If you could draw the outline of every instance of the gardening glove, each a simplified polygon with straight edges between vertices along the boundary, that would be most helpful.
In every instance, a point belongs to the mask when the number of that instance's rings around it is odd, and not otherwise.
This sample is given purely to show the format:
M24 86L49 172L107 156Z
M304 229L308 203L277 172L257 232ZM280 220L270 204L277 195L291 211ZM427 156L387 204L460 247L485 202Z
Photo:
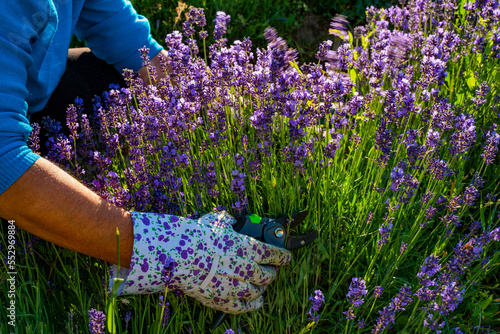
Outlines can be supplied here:
M286 265L290 262L291 253L287 250L261 242L251 237L235 232L231 226L237 221L226 212L206 214L197 220L162 214L131 212L134 228L134 245L130 268L126 270L121 269L118 277L125 278L117 293L130 294L165 292L165 284L162 280L162 271L169 262L169 258L173 260L173 272L169 275L168 290L179 290L212 308L233 314L251 311L259 308L263 303L263 294L268 284L273 281L277 274L277 266ZM115 277L116 265L111 272L111 277Z

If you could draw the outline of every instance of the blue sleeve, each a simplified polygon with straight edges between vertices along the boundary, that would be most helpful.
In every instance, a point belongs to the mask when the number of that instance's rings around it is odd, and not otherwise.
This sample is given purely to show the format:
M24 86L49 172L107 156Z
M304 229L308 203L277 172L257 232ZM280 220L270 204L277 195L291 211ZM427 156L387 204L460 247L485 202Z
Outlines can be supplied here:
M26 86L28 69L34 62L30 55L32 42L38 38L37 23L29 19L36 13L43 12L47 8L36 8L36 5L19 5L19 1L8 1L2 3L2 9L0 13L0 148L0 194L13 184L40 156L32 152L26 145L31 129L27 116L27 107L26 98L28 94Z
M76 26L75 33L80 40L86 40L88 46L96 56L115 66L116 69L121 72L125 67L137 71L142 67L142 63L138 49L147 46L150 50L150 59L163 49L152 37L150 33L150 26L148 20L142 16L138 15L129 0L86 0Z

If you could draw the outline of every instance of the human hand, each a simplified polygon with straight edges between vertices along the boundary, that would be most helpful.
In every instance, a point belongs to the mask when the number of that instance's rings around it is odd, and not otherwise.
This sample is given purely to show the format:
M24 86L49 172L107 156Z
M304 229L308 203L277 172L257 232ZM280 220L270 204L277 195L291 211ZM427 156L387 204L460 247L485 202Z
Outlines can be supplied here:
M269 245L245 235L235 232L232 227L236 220L225 212L208 214L196 220L161 214L132 212L132 219L134 223L134 247L130 269L123 293L128 294L162 292L166 288L161 279L161 272L170 256L174 262L174 270L168 285L168 289L178 289L209 307L229 313L240 313L254 310L263 305L263 294L268 284L273 281L277 273L276 266L285 265L290 262L291 254L288 250Z
M167 50L162 50L150 60L150 64L156 69L157 77L159 79L168 77L174 74L171 65L166 61L169 59ZM139 77L143 80L144 83L148 85L151 84L151 80L149 72L147 66L143 66L142 68L138 70ZM176 86L177 84L173 78L169 78L172 85ZM167 65L162 66L162 62Z

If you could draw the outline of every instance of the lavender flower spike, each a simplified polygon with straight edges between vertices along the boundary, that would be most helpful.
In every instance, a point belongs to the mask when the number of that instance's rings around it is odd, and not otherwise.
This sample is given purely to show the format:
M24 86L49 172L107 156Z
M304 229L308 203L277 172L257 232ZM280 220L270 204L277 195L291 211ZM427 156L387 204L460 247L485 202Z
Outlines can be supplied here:
M428 278L429 278L433 276L441 269L441 265L439 263L439 259L437 256L431 255L424 260L424 264L422 265L421 270L417 275L420 278L424 278L426 274Z
M104 334L105 332L105 324L106 318L105 314L101 311L98 311L92 308L88 311L89 317L89 329L90 333L95 334Z
M170 306L169 302L165 302L164 297L163 295L160 295L160 301L158 305L163 308L162 318L161 321L161 325L164 326L168 325L170 317Z
M124 318L126 324L126 328L127 328L129 323L131 319L131 312L126 312L125 320Z
M312 304L308 312L309 318L311 321L316 322L319 320L320 316L320 314L319 314L315 316L312 314L318 312L325 300L324 296L321 290L315 290L314 292L314 297L311 293L311 295L308 299L312 301Z
M223 35L227 32L227 25L230 21L231 17L225 13L221 11L218 11L216 15L216 19L214 20L215 24L214 34L214 38L217 42L217 45L223 47L226 43L226 39L223 39Z
M374 290L374 295L373 295L376 299L382 296L383 292L383 290L382 286L376 286Z
M349 302L355 307L362 305L364 301L363 298L367 293L365 282L362 278L354 277L349 287L349 291L346 296L349 298Z
M330 23L331 29L330 28L329 33L335 36L337 36L343 39L348 35L348 31L347 26L349 22L348 23L347 17L343 15L338 14L332 19L331 24Z
M493 164L495 158L498 151L498 145L500 141L500 135L496 133L496 129L497 125L493 123L493 128L492 130L487 132L486 135L486 145L485 145L483 153L482 152L481 157L483 157L485 164L490 165L488 164Z

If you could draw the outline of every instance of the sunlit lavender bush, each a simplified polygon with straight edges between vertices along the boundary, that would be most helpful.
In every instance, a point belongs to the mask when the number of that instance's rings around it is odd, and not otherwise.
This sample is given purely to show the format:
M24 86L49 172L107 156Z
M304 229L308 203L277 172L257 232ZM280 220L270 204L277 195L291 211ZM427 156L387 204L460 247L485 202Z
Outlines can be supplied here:
M208 45L203 10L191 8L182 31L168 34L165 41L169 56L163 63L174 71L168 78L161 78L149 67L152 84L147 86L131 72L124 73L128 88L114 87L95 102L94 111L83 110L78 102L68 109L68 130L65 136L54 122L47 120L43 125L50 133L47 158L62 166L103 197L117 205L131 210L160 212L195 217L207 212L226 210L237 216L251 212L274 218L307 208L310 212L306 228L315 227L321 236L317 242L296 254L293 264L281 270L278 280L267 293L268 302L260 311L276 333L315 332L422 332L467 333L493 319L496 310L488 284L494 284L499 262L498 193L499 178L497 125L499 114L500 5L494 0L479 0L470 3L413 0L386 10L367 8L368 25L350 30L344 16L333 18L330 33L337 38L320 44L316 64L297 64L296 53L272 28L266 29L267 49L253 50L250 39L230 43L223 37L231 18L220 11L215 19L214 44ZM263 320L243 318L248 332L258 332ZM33 125L32 147L36 150L38 125ZM142 50L146 62L148 50ZM269 314L282 320L270 320Z

